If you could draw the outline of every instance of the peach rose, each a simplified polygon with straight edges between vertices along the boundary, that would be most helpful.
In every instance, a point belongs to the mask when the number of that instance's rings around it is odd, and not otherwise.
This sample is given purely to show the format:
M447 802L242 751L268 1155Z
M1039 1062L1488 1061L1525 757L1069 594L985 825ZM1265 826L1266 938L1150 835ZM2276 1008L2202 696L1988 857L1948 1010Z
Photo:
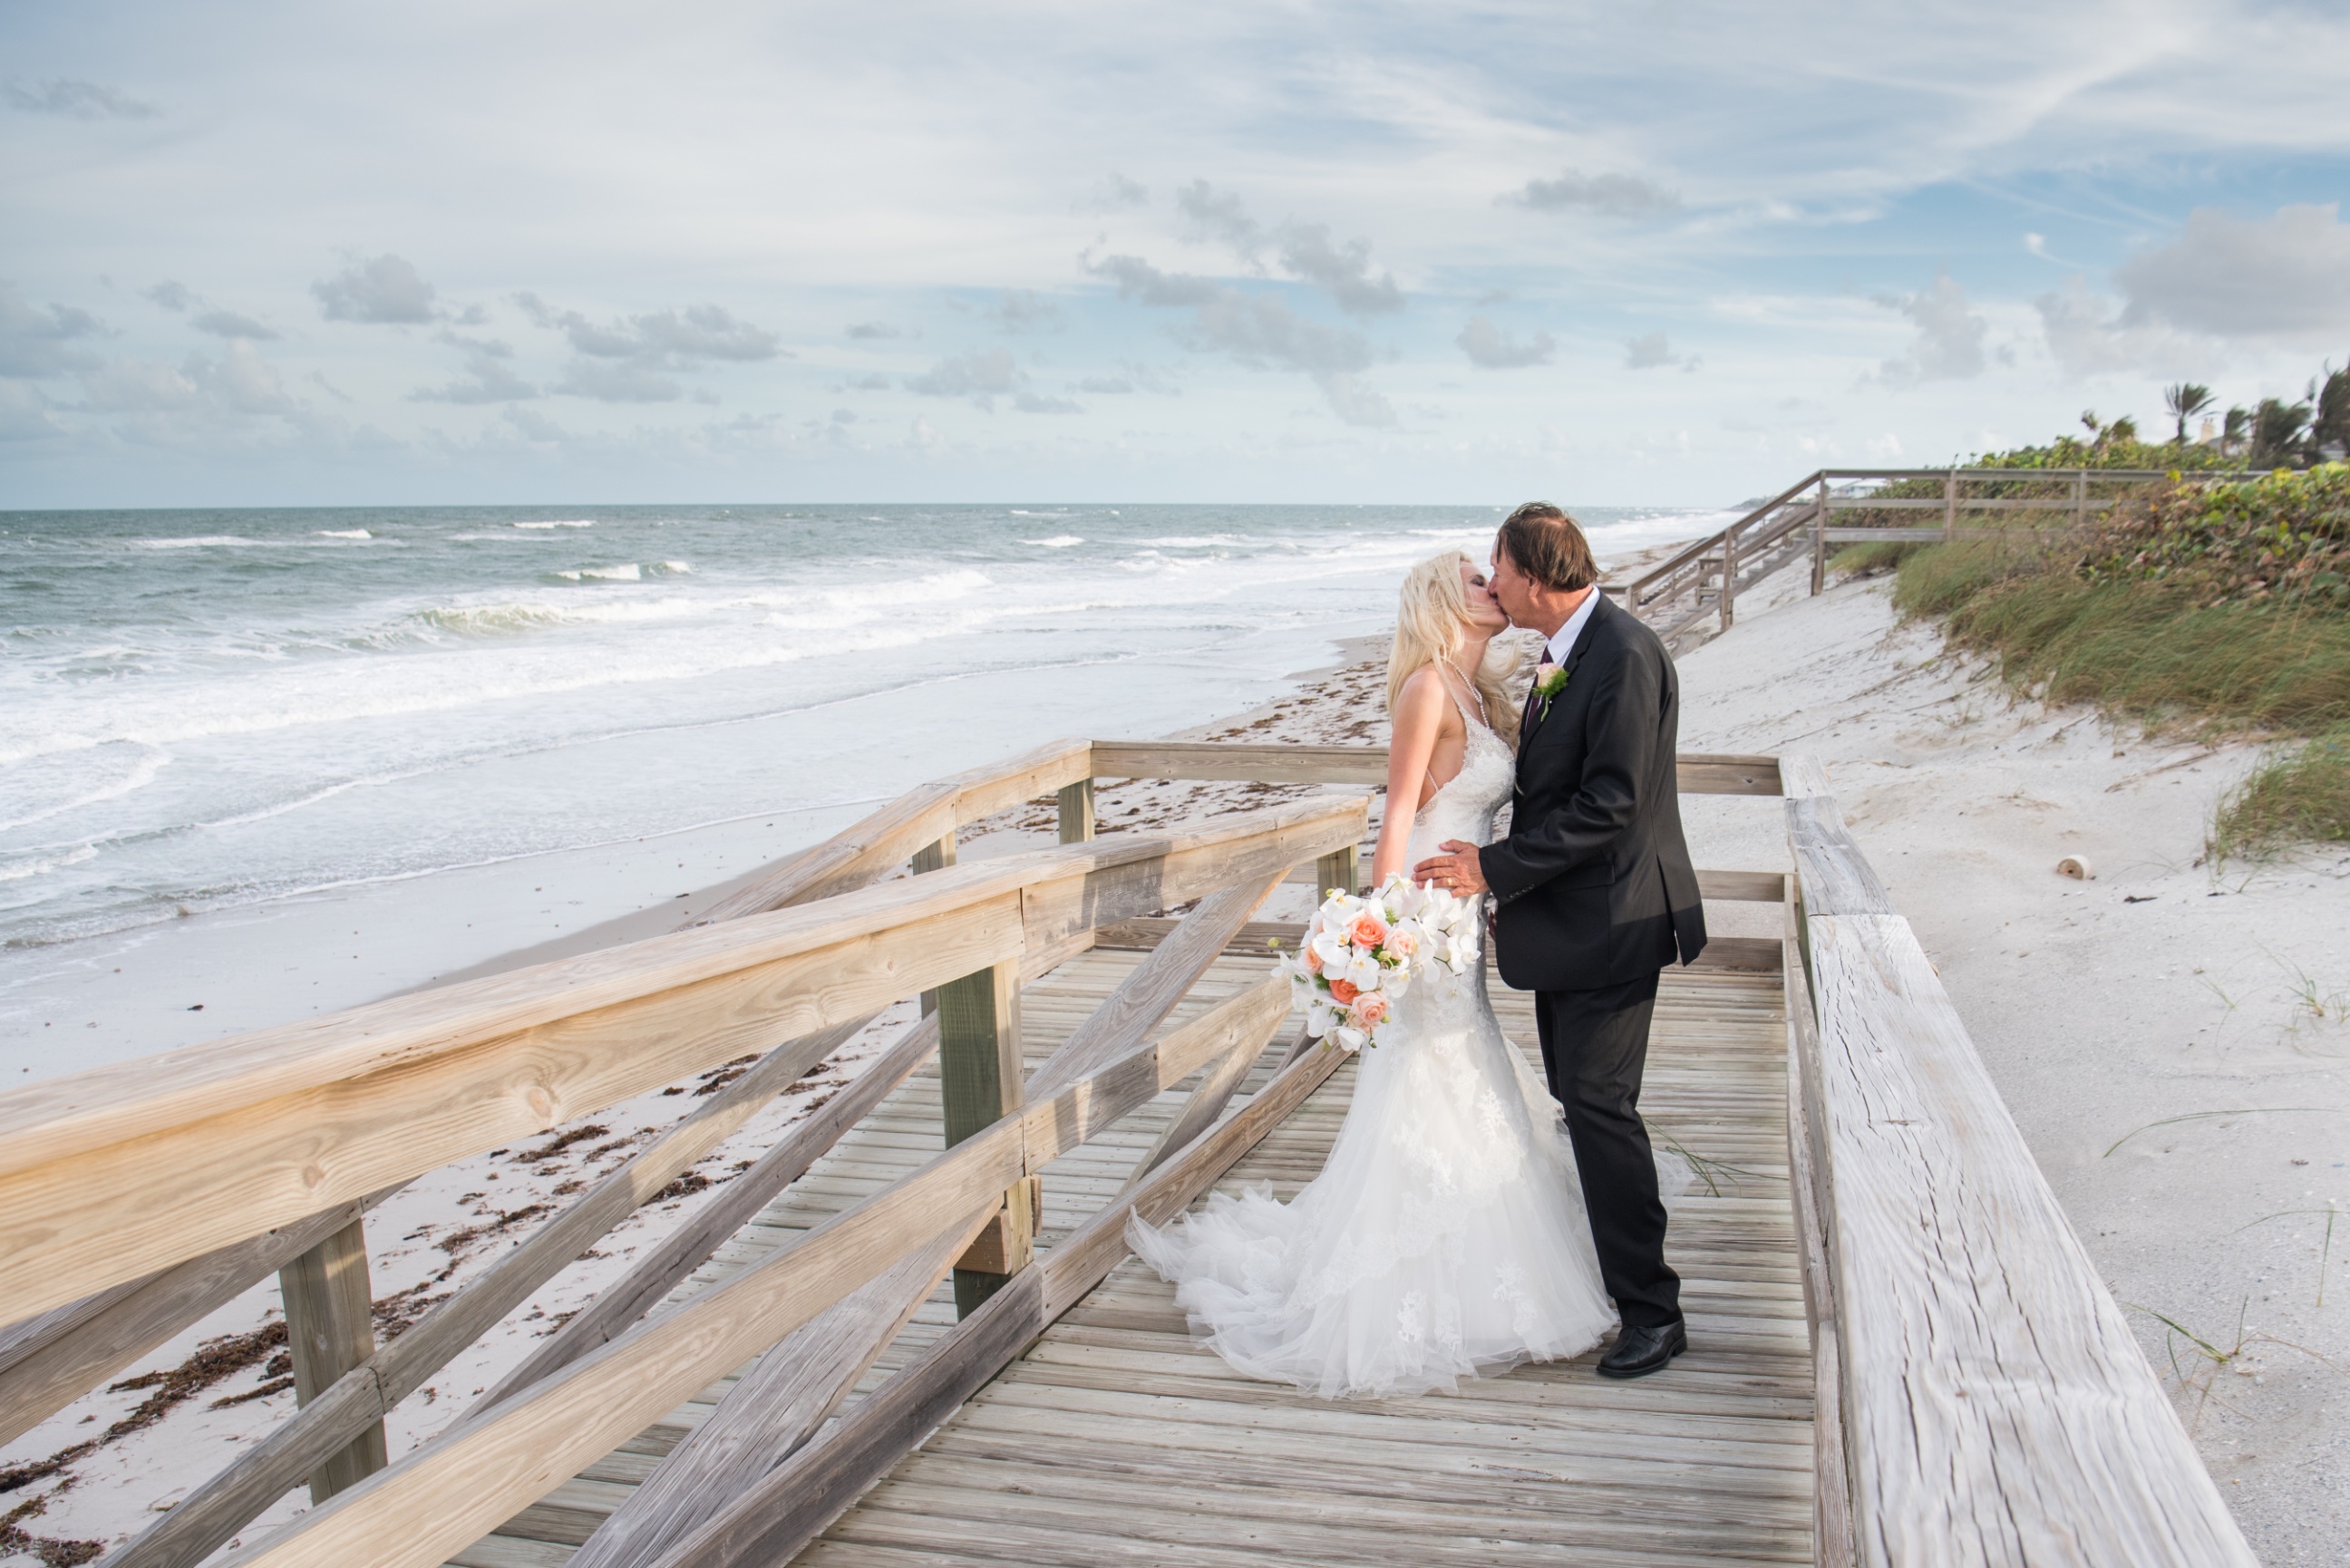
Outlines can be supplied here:
M1391 930L1386 943L1388 950L1401 959L1408 961L1417 954L1418 939L1412 931L1406 929Z
M1389 1010L1388 999L1381 992L1374 992L1358 998L1349 1009L1349 1019L1356 1026L1367 1030L1375 1028L1388 1017Z
M1354 945L1364 950L1377 949L1388 935L1388 929L1376 914L1367 911L1357 916L1349 929L1349 939Z
M1330 981L1330 992L1333 998L1341 1005L1354 1002L1360 993L1359 988L1348 981L1340 979Z
M1308 972L1318 975L1323 971L1323 961L1317 952L1309 945L1305 950L1304 962Z

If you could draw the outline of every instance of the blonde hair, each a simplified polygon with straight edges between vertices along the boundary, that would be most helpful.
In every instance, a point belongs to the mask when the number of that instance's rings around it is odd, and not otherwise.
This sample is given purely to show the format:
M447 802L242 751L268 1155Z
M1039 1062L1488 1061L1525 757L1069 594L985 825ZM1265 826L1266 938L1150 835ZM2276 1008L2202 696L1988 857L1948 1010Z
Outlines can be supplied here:
M1509 700L1505 681L1510 655L1490 643L1477 670L1461 670L1458 660L1467 636L1468 599L1460 567L1475 565L1467 555L1454 550L1431 556L1412 567L1402 583L1387 680L1387 703L1392 714L1409 679L1421 670L1436 666L1440 680L1448 670L1471 680L1483 706L1485 722L1504 740L1514 744L1519 714Z

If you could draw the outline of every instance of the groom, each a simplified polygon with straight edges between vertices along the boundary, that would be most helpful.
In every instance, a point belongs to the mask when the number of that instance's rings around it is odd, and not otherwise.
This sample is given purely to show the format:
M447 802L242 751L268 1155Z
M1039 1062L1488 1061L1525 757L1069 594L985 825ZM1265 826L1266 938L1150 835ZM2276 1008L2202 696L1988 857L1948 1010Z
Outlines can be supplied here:
M1577 524L1555 505L1529 502L1504 520L1495 546L1491 592L1515 627L1541 631L1549 640L1522 721L1510 836L1482 848L1451 840L1413 874L1467 894L1493 890L1498 964L1505 984L1535 992L1540 1044L1552 1093L1564 1107L1605 1283L1617 1306L1623 1327L1596 1369L1604 1376L1630 1379L1659 1371L1688 1346L1676 1274L1662 1258L1667 1221L1647 1131L1637 1108L1659 971L1677 957L1690 963L1705 944L1701 904L1678 813L1676 766L1679 694L1675 667L1656 634L1597 591L1595 556Z

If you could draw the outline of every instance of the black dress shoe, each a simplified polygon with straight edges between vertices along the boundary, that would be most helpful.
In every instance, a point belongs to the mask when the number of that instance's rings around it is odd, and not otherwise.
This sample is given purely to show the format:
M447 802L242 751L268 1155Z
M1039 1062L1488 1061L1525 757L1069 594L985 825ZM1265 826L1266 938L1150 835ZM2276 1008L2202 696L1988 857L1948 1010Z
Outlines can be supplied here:
M1684 1319L1677 1319L1669 1324L1654 1326L1627 1326L1620 1331L1617 1339L1597 1364L1596 1370L1600 1376L1617 1379L1632 1379L1665 1370L1671 1358L1686 1351L1688 1344Z

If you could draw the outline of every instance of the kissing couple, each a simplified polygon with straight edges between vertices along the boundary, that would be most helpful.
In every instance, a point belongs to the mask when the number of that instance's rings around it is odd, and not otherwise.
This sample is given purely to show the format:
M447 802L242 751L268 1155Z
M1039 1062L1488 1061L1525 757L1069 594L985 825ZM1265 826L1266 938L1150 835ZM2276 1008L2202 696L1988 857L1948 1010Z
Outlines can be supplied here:
M1322 1173L1285 1205L1263 1187L1223 1196L1161 1230L1129 1218L1128 1241L1177 1291L1195 1330L1237 1370L1327 1397L1378 1398L1455 1389L1460 1379L1583 1353L1619 1329L1596 1370L1616 1379L1659 1373L1688 1347L1676 1273L1663 1259L1667 1219L1657 1164L1638 1104L1660 970L1694 960L1706 942L1701 905L1679 815L1676 768L1679 688L1673 663L1655 633L1597 590L1597 566L1581 528L1557 506L1530 502L1501 524L1489 576L1456 551L1419 563L1403 583L1386 691L1392 729L1386 804L1370 879L1376 888L1397 872L1465 898L1491 897L1497 964L1505 985L1534 993L1546 1088L1500 1030L1486 992L1482 954L1451 983L1424 979L1407 991L1361 1060L1351 1105ZM1493 638L1511 626L1542 634L1546 645L1520 706ZM1513 807L1507 836L1492 834L1503 803Z

